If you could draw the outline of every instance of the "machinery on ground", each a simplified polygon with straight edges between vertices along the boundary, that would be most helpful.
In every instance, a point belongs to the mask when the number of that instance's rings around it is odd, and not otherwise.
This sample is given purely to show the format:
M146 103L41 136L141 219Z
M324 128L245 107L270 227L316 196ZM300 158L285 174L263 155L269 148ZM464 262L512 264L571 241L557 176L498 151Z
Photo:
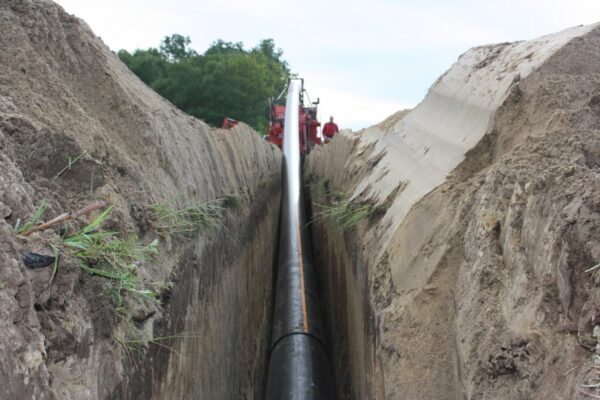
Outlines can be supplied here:
M303 155L308 154L314 145L318 145L322 144L322 140L318 135L318 127L321 125L317 118L317 107L320 101L311 102L307 92L304 88L304 80L300 78L299 109L299 122L300 150ZM282 148L285 124L286 104L286 95L288 94L289 82L287 87L280 93L278 97L269 99L269 107L268 112L269 124L266 140Z
M237 125L240 122L232 118L226 117L225 117L222 125L222 129L230 129Z

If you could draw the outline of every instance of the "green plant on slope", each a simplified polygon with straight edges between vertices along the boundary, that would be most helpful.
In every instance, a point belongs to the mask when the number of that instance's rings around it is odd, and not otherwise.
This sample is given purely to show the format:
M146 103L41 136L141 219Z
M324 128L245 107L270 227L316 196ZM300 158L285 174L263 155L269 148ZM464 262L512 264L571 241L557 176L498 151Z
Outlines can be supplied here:
M230 195L223 198L223 207L230 210L234 210L236 211L241 209L242 203L242 198L246 196L247 195L241 195L233 194L235 195Z
M314 214L313 222L319 222L326 221L332 223L338 232L344 232L358 224L362 220L372 215L375 209L373 204L364 202L360 203L352 201L344 194L338 193L333 197L336 199L332 205L316 204L320 210Z
M43 214L47 208L48 204L46 199L42 199L41 203L36 209L34 215L30 221L23 225L21 225L21 219L17 219L14 229L17 234L24 235L28 233L31 229L41 222Z
M116 232L100 231L100 227L108 216L113 207L109 207L86 226L74 234L63 239L65 245L79 261L81 269L91 274L109 279L109 292L119 312L123 313L123 309L127 304L126 295L139 296L156 302L157 294L142 283L137 273L138 266L141 262L146 261L158 253L158 240L154 241L148 245L141 244L134 235L123 239L118 237Z
M114 338L117 343L126 347L142 342L157 343L167 338L144 338L143 332L137 328L133 320L133 309L136 303L141 304L146 301L158 302L157 284L144 282L140 278L137 271L140 264L158 254L158 239L146 245L140 242L134 234L122 239L116 232L100 230L113 208L109 207L100 214L91 222L74 233L63 237L61 246L55 242L49 243L55 258L51 278L52 283L58 271L61 248L76 258L81 269L93 275L108 279L108 293L113 301L116 314L124 323L124 334ZM23 226L19 219L14 228L17 233L25 235L30 232L42 221L42 217L47 207L45 198L37 208L31 220Z

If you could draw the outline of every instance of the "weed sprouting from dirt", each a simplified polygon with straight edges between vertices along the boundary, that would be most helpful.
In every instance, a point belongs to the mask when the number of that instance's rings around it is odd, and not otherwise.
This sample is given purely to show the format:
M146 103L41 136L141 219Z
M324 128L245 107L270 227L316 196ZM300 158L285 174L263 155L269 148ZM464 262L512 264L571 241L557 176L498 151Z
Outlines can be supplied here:
M91 222L73 234L62 239L64 244L78 261L81 270L108 279L107 291L115 307L115 311L126 327L124 335L115 338L117 344L138 340L143 337L143 332L135 326L133 319L134 310L137 304L142 304L146 302L158 303L159 285L142 281L137 272L138 268L141 263L149 260L158 254L158 239L146 245L140 242L134 234L121 238L116 232L100 230L101 225L106 221L113 207L109 207L100 214Z
M155 240L148 245L141 244L136 237L132 235L123 239L117 236L116 232L107 232L98 230L108 216L113 207L109 207L100 214L91 222L80 230L62 240L64 244L79 261L80 268L88 273L109 279L109 292L119 312L127 305L126 295L138 296L153 301L157 301L157 294L141 282L137 272L138 267L141 262L146 261L158 254L158 240Z
M129 327L135 331L134 333L130 331L125 334L117 334L112 336L119 347L119 349L130 361L134 361L134 355L139 352L141 348L152 344L173 352L177 353L172 346L164 343L173 340L187 338L193 338L198 337L198 334L191 332L183 332L179 334L164 336L157 336L145 337L140 333L138 329L134 327Z
M68 161L67 165L53 177L56 179L66 172L71 170L71 168L87 154L87 150L84 150L81 154L73 158L69 156L67 157Z
M344 232L358 224L362 220L371 216L375 210L375 206L369 202L357 202L350 200L348 195L341 193L336 193L333 197L332 205L315 204L320 210L314 214L313 222L327 221L333 224L338 232Z
M164 235L170 235L179 236L187 238L194 234L211 228L223 226L222 222L225 212L228 208L239 208L241 203L239 196L229 196L231 197L204 202L200 202L180 207L177 207L169 203L161 203L150 205L152 224L157 231Z
M591 273L594 278L598 278L600 275L600 262L592 267L584 271L587 273Z
M241 209L242 203L242 199L243 195L231 195L223 198L223 204L224 208L231 210L237 210Z
M107 279L107 292L113 303L116 315L134 329L127 329L132 335L129 340L138 340L142 331L136 330L133 320L134 310L139 304L143 309L150 303L158 303L158 293L166 284L143 282L138 273L138 268L140 264L151 259L158 254L158 238L147 245L139 241L136 235L123 236L114 231L105 231L100 228L107 219L113 207L108 207L86 225L65 235L59 239L52 239L47 242L52 249L54 257L54 264L50 282L52 283L58 271L61 251L74 257L78 262L80 268L87 273ZM17 233L25 235L36 230L47 229L60 222L72 221L78 216L84 215L106 206L105 202L97 201L74 213L65 213L47 222L38 225L47 207L47 203L44 199L37 208L32 220L22 226L19 220L15 226ZM70 229L67 224L65 229Z
M31 220L23 225L21 223L21 219L17 219L16 223L14 227L15 232L20 235L25 235L39 223L41 222L43 215L46 210L48 206L46 199L42 199L39 206L36 209L34 215Z

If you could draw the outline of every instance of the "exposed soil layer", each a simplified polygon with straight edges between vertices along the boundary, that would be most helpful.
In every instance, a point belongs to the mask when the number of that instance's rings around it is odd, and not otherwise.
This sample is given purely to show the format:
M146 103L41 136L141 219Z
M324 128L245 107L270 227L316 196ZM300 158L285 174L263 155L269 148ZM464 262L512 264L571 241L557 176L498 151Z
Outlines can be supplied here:
M433 86L427 98L417 108L364 131L338 135L332 143L312 153L307 162L315 213L319 204L334 205L333 193L349 193L355 201L374 204L373 216L341 235L327 218L313 225L313 233L324 280L340 399L552 399L585 398L581 384L597 378L591 371L596 340L593 334L600 314L598 274L584 272L600 262L600 181L599 158L600 28L585 27L541 38L535 43L502 44L471 49ZM523 72L522 64L536 58L520 51L529 47L546 55L505 86L488 83L503 80L507 70L498 66L499 61ZM462 113L474 115L473 105L487 104L485 129L460 120ZM458 86L470 87L472 78L490 92L454 95L447 88ZM429 158L428 153L442 154L445 148L452 156L447 159ZM435 130L417 122L426 121L431 109ZM443 106L452 111L439 119L439 110L431 105ZM419 191L422 184L434 183L429 191ZM415 182L429 170L429 178Z
M0 354L0 397L5 399L180 398L261 399L271 298L273 249L276 242L281 161L278 149L263 142L254 131L242 123L230 131L217 130L179 111L136 78L84 23L47 0L11 0L0 2L0 192ZM23 237L12 229L18 220L29 221L44 198L49 202L43 220L79 209L96 200L103 200L114 206L103 228L124 235L134 235L147 244L158 238L160 255L139 265L136 275L158 291L160 302L140 302L133 310L133 322L140 338L117 344L127 329L107 291L108 280L82 271L74 258L62 248L58 271L54 279L52 266L29 270L20 259L23 252L53 253L47 244L60 242L59 236L65 232L62 226ZM185 239L169 234L159 235L148 213L152 204L171 202L175 207L222 198L237 198L240 207L229 209L218 226ZM83 226L95 215L81 217L74 225ZM71 168L63 169L80 155Z

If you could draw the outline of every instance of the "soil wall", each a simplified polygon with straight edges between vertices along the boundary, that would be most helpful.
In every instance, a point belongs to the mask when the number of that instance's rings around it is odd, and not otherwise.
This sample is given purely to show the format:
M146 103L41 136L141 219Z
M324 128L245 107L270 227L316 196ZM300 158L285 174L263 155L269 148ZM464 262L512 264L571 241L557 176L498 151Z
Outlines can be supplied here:
M435 82L424 101L411 111L396 114L382 124L359 132L344 132L308 158L308 174L316 214L320 204L335 206L340 192L349 195L354 204L372 204L374 212L351 229L341 234L332 220L322 219L313 225L315 246L321 261L340 398L481 399L561 399L582 397L580 384L590 378L595 344L593 330L598 324L598 278L584 271L599 263L600 176L598 168L600 115L598 111L600 30L595 26L575 28L529 42L509 43L475 48L464 54L450 70Z
M8 399L202 398L241 399L261 398L270 309L273 251L277 232L281 159L278 150L262 141L253 130L242 124L229 131L216 130L181 112L137 79L82 21L64 12L60 6L46 0L10 0L0 2L0 218L0 379L0 397ZM17 235L13 228L17 220L28 221L43 198L49 203L43 219L79 209L96 200L103 200L114 206L104 227L124 235L134 235L147 244L158 238L160 256L138 265L136 274L158 292L160 303L142 302L133 308L133 322L140 337L122 341L128 326L119 316L107 291L107 279L82 272L74 258L62 251L58 271L52 278L52 267L31 270L23 265L20 254L30 251L53 254L47 244L59 242L62 226L26 237ZM236 207L229 209L218 225L186 239L170 234L159 235L149 212L152 205L171 202L177 207L224 198L235 199ZM72 158L83 155L71 168L59 174ZM85 217L75 224L86 224Z

